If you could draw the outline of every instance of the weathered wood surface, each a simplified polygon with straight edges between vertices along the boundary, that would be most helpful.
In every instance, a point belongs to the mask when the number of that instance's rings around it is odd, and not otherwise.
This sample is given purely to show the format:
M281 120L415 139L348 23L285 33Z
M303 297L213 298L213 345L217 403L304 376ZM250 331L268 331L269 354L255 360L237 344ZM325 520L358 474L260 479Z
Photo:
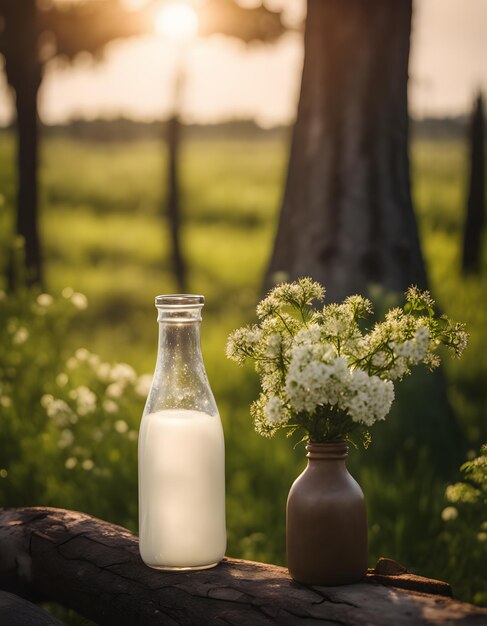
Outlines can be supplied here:
M364 583L343 587L305 587L292 582L285 568L226 558L217 568L190 573L165 573L148 569L139 558L137 537L122 528L77 512L45 508L0 509L0 588L31 599L49 599L60 603L101 624L124 624L149 626L154 624L194 626L226 624L257 626L273 624L296 626L315 624L398 626L416 624L463 626L486 626L487 611L445 596L398 588L397 583L424 590L424 583L444 595L450 589L443 583L423 580L400 572L393 562L383 561L377 574L371 572Z

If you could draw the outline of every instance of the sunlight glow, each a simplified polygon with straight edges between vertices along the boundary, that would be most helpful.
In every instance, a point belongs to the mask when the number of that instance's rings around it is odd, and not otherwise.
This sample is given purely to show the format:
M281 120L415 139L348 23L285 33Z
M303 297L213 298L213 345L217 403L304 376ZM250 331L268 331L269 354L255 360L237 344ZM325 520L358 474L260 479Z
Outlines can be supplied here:
M178 42L186 42L195 37L198 31L198 17L194 8L190 5L184 2L174 1L164 6L157 14L155 20L155 25L156 31L159 35L168 37Z

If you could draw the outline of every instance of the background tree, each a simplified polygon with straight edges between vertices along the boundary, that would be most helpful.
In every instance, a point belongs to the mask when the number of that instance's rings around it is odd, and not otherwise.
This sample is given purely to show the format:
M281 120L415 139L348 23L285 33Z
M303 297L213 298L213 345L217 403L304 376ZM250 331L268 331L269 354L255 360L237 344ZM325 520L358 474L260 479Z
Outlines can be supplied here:
M326 285L329 297L334 301L357 291L364 292L372 282L395 291L402 291L413 282L425 287L426 278L411 199L408 151L408 125L407 90L412 0L400 0L392 3L387 0L309 0L305 34L305 55L299 104L279 225L267 277L270 285L273 273L285 271L292 279L308 274Z
M17 198L16 233L24 237L26 262L29 281L42 283L43 271L41 245L39 235L37 170L38 166L38 122L37 99L44 64L55 56L63 56L71 60L82 50L98 55L107 43L117 38L139 35L148 29L147 12L130 12L122 7L117 0L96 0L66 4L47 3L40 11L35 0L0 0L1 33L0 38L0 52L5 58L7 79L14 92L15 98L17 138Z
M480 92L475 101L469 132L470 154L470 171L468 199L466 209L466 218L464 232L462 267L464 273L479 273L481 263L483 227L485 219L485 126L483 98Z
M30 278L36 282L42 282L42 259L39 239L37 209L38 202L36 176L38 161L37 108L37 95L41 80L41 64L38 57L37 34L38 29L36 0L1 0L0 7L1 30L0 37L0 52L4 55L7 78L15 93L17 136L17 167L18 175L17 210L15 226L17 233L24 237L26 252L26 263L30 270Z
M185 54L187 45L182 45L179 51L179 61L174 89L174 106L173 111L167 122L165 133L168 157L167 190L165 209L169 224L171 244L171 257L173 272L180 292L187 291L187 268L181 242L181 227L183 220L181 203L179 165L179 148L181 140L181 121L179 115L182 103L185 78ZM285 30L281 20L280 12L271 11L262 5L245 9L231 0L208 0L201 13L199 31L202 36L209 36L218 32L239 39L247 44L255 41L272 42L279 38Z
M46 2L38 8L36 0L0 0L0 52L5 58L7 79L15 94L17 139L18 189L16 232L24 238L29 281L42 283L43 272L38 213L38 124L37 97L45 63L58 55L71 61L81 52L87 52L96 57L100 55L107 44L116 39L138 36L153 30L156 9L160 7L160 3L150 0L138 10L129 10L118 0L84 0L68 3ZM206 35L218 32L239 38L247 42L256 39L271 41L284 32L279 13L260 7L246 9L229 0L209 0L202 26L202 33ZM176 209L168 216L175 220L171 229L179 229L179 214L177 200ZM173 257L181 256L180 250L174 250Z
M292 279L308 275L326 285L328 301L337 301L353 293L366 293L371 286L379 286L381 292L402 292L411 284L427 287L426 274L411 197L408 146L408 110L407 95L412 7L412 0L348 0L308 0L304 44L305 54L297 118L293 133L286 185L273 252L265 279L267 286L273 283L275 275L284 273ZM400 391L395 410L398 414L383 427L382 435L388 442L389 454L382 447L380 463L390 467L402 457L413 467L426 449L436 468L447 473L462 461L462 438L448 402L442 373L437 371L434 376L418 377L412 386L409 380Z

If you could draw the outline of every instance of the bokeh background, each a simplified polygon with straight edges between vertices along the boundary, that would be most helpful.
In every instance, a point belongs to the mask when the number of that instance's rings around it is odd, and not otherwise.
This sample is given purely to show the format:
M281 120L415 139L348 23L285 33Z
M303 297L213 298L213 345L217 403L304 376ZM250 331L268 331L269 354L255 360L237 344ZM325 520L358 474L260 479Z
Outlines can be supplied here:
M183 290L206 295L202 333L204 359L226 432L228 555L285 565L285 505L288 489L304 465L304 449L283 437L263 441L253 430L247 407L259 392L255 374L226 360L225 345L229 331L254 319L255 305L276 275L268 271L283 202L294 215L294 229L320 232L299 202L289 208L290 186L318 199L317 206L340 215L347 192L346 175L327 204L301 166L289 158L299 99L305 47L303 36L307 10L318 12L317 0L221 0L182 1L119 0L0 0L0 506L49 505L81 510L137 530L137 431L156 356L157 334L153 296ZM414 572L450 581L458 598L486 604L487 520L482 484L446 497L447 486L461 479L460 464L476 456L487 437L487 309L485 231L485 166L482 92L487 84L487 2L483 0L417 0L413 1L408 100L411 205L408 186L395 196L395 171L377 168L378 184L393 190L376 196L371 186L353 200L357 216L381 207L383 224L399 212L414 209L427 278L410 268L392 285L377 271L332 287L330 297L353 284L374 300L379 311L397 302L401 285L418 280L428 285L444 313L467 324L471 342L461 362L446 358L442 371L433 378L419 372L407 382L387 423L376 425L369 450L351 449L349 467L364 490L368 505L371 567L379 556L394 558ZM386 162L407 154L406 87L410 2L397 1L402 48L397 75L398 95L390 96L394 68L386 61L398 51L387 37L349 38L347 28L393 30L387 1L340 3L320 0L329 12L307 39L308 91L302 93L300 138L312 146L315 135L330 159L322 164L324 188L339 175L327 171L347 149L347 137L366 131L367 143L352 156L350 186L363 157L373 165L384 138L392 137ZM299 266L318 279L327 276L328 256L310 259L301 246ZM374 91L361 79L367 50L375 60ZM363 91L350 93L335 68L345 68ZM333 133L333 124L347 107L357 106L357 117L340 117L342 134ZM326 128L314 134L302 119L309 114ZM384 110L387 126L377 124L367 106ZM375 244L380 249L391 247L379 223ZM311 152L311 165L320 172L319 152ZM297 267L284 264L281 269L293 277ZM409 174L406 158L400 173Z

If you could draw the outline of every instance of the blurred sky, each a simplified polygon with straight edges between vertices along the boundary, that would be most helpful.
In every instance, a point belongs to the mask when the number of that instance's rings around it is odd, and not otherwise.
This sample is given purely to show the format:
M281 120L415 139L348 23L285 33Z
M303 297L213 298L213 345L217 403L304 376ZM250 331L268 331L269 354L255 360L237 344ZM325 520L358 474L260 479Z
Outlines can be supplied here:
M300 35L288 33L275 45L253 44L247 47L238 41L219 36L195 41L188 53L187 63L188 77L184 98L184 113L187 120L203 123L236 117L243 118L253 117L264 126L291 122L295 114L302 60L302 39ZM73 67L54 62L47 67L40 95L40 115L45 123L62 122L72 117L108 117L121 115L138 119L152 119L167 116L171 106L171 87L176 64L176 45L153 34L144 38L115 42L107 47L103 63L94 64L88 59L82 59ZM415 0L411 65L410 106L414 116L463 114L470 109L474 91L480 87L487 90L487 0ZM289 24L297 23L304 16L305 0L267 0L266 6L284 8ZM6 123L12 116L12 104L2 72L0 79L0 124Z

